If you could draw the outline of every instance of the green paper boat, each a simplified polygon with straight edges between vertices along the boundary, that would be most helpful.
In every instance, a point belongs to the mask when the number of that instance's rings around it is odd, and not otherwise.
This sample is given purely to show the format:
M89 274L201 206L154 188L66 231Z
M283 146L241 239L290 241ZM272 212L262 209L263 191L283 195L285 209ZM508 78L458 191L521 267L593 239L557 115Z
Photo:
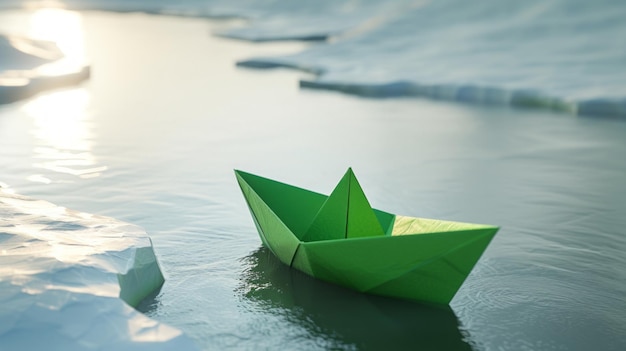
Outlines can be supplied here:
M237 170L235 173L262 241L284 264L317 278L362 292L391 297L448 305L497 231L499 227L485 225L401 216L381 211L371 207L352 171L348 170L332 193L328 196Z

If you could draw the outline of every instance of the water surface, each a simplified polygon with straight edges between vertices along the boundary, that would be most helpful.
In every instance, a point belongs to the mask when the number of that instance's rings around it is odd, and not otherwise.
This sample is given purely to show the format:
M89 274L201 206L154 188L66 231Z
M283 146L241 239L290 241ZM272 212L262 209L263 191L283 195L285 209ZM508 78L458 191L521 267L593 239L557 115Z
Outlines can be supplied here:
M141 307L149 316L184 330L204 349L375 349L382 347L460 350L621 350L626 348L626 215L626 138L626 124L622 120L578 117L543 112L453 104L417 99L370 100L331 93L298 90L300 75L285 71L259 72L235 67L234 63L242 58L293 53L305 47L297 43L252 44L213 37L210 32L223 29L229 23L159 16L89 12L77 15L83 49L93 64L91 80L76 88L60 90L0 108L0 182L17 192L83 211L111 216L143 226L152 238L167 280L159 294ZM418 304L359 295L309 279L278 265L261 244L232 172L237 168L328 194L350 165L374 207L405 215L494 224L502 228L448 309L434 309ZM29 16L23 13L4 12L3 16Z

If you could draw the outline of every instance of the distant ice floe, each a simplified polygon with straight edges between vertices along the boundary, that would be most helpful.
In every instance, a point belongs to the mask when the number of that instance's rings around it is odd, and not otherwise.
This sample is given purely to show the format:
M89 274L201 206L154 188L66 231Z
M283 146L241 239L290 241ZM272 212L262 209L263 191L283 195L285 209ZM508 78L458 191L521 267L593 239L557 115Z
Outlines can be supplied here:
M4 104L30 97L42 91L76 84L88 78L90 74L89 66L68 65L64 60L64 55L53 42L14 36L0 35L0 104Z
M607 0L596 1L572 0L508 2L485 0L474 2L469 6L460 0L441 0L432 2L400 1L406 5L403 11L388 12L389 16L356 35L341 35L327 45L316 45L302 52L279 57L264 57L241 60L237 65L256 68L288 67L314 73L317 77L300 81L300 87L331 90L369 97L423 97L479 104L531 107L588 115L626 116L626 48L626 2Z
M196 346L181 331L153 320L132 308L148 295L161 287L164 281L149 238L141 228L109 218L73 211L46 202L12 194L0 189L0 345L3 350L197 350Z
M248 19L247 25L216 32L218 36L257 42L296 40L305 41L327 41L350 32L357 31L361 28L374 25L394 15L407 6L403 1L393 2L370 1L366 0L356 1L336 1L328 0L289 2L282 0L272 0L257 4L241 2L232 2L228 4L218 1L212 2L210 13L214 16L226 17L226 15L242 17Z
M314 79L303 79L299 85L304 88L333 90L368 97L422 97L478 104L540 108L583 115L626 116L626 37L626 2L619 0L556 0L547 2L542 0L517 1L483 0L472 2L471 6L461 0L400 0L388 1L366 0L185 0L174 2L162 0L63 0L63 7L76 10L139 11L149 13L214 18L246 18L246 25L219 31L216 35L255 42L286 40L321 41L302 52L286 56L243 59L237 65L255 68L289 67L317 74ZM23 5L25 0L8 0L1 7Z

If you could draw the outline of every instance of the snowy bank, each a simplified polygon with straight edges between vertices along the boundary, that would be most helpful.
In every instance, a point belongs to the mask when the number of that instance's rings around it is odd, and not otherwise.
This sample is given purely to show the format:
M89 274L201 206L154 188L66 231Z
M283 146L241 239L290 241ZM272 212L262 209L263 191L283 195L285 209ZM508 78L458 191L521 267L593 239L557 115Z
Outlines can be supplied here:
M149 238L142 228L110 218L72 211L47 202L11 194L0 189L0 345L7 350L61 349L66 350L86 349L109 350L183 350L196 349L191 340L176 329L153 320L132 308L148 295L160 288L164 281Z

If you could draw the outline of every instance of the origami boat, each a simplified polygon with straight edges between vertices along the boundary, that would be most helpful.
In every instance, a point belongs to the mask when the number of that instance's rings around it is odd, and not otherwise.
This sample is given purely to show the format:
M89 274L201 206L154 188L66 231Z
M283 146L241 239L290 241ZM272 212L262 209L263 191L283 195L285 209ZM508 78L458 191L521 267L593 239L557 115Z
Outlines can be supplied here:
M241 171L234 171L262 241L284 264L317 278L362 292L392 297L448 305L499 228L494 226L401 216L374 209L370 205L352 170L348 170L332 193L328 196Z

